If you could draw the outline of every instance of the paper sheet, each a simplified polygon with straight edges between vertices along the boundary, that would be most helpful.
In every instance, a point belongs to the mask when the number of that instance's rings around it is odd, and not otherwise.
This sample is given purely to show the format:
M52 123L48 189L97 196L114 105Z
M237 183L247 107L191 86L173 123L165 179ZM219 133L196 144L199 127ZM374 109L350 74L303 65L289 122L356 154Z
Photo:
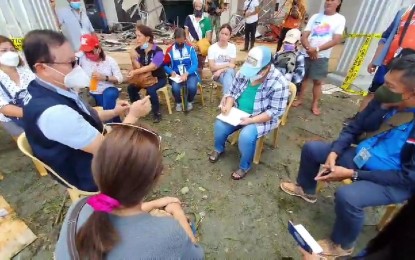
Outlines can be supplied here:
M228 115L223 115L222 113L217 116L217 119L229 124L235 126L239 125L241 123L241 119L245 117L249 117L251 115L247 113L234 107L232 107Z
M176 77L169 77L170 79L177 83L181 83L182 81L180 76L176 75Z

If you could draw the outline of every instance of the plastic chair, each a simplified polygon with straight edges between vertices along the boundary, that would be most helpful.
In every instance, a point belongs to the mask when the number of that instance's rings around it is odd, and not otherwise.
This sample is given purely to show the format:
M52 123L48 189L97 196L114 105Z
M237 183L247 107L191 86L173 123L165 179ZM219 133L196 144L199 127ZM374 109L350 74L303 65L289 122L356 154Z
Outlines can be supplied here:
M198 84L198 93L199 93L201 97L201 102L203 107L205 105L204 100L203 90L203 86L199 83ZM184 88L181 88L181 94L182 104L184 108Z
M290 91L290 95L286 109L280 121L278 126L272 131L273 137L272 136L273 144L273 148L277 147L278 138L280 125L285 125L287 121L289 111L296 96L297 89L295 85L292 83L289 84ZM261 136L258 140L256 144L255 157L254 155L253 163L255 164L259 164L263 149L264 144L265 136ZM239 130L231 136L230 141L232 145L236 144L238 140L240 132L240 130Z
M23 133L18 137L17 142L17 144L21 152L30 158L34 161L36 167L41 175L44 176L40 172L38 167L43 167L42 171L54 175L63 185L67 187L67 190L72 201L73 202L75 202L84 196L88 196L93 195L98 193L96 192L89 192L80 190L74 186L70 184L60 176L55 171L51 169L51 167L44 163L40 160L34 156L31 148L26 137L25 133Z
M216 97L220 99L221 99L222 95L223 97L222 91L223 93L223 85L221 83L215 82L214 83L213 82L211 86L210 99L211 104L213 101L213 92L216 91Z
M170 96L170 92L169 87L171 88L170 84L165 86L157 90L158 95L159 94L163 94L167 105L168 111L171 116L172 113L171 100Z

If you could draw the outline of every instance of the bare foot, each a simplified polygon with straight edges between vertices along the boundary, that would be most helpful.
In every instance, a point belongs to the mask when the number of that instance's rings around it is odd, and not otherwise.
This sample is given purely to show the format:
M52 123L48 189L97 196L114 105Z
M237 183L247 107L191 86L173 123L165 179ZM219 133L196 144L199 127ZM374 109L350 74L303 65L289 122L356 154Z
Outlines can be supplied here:
M314 115L319 116L321 113L320 109L316 106L313 106L311 110Z
M295 100L292 104L292 107L298 107L302 105L302 100L300 99Z

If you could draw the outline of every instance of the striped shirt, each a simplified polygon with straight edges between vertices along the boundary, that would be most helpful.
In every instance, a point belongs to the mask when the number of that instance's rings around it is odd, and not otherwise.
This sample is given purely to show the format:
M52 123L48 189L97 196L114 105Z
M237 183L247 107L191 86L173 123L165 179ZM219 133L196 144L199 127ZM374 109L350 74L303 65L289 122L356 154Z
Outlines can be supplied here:
M285 112L288 100L290 94L288 82L278 69L271 65L271 69L268 74L265 80L261 85L258 90L255 97L254 106L252 116L256 116L263 113L267 113L272 119L263 123L256 123L258 137L264 136L277 127L278 127L280 119ZM230 89L230 93L225 96L230 96L237 100L248 86L249 79L244 77L238 73L237 74Z

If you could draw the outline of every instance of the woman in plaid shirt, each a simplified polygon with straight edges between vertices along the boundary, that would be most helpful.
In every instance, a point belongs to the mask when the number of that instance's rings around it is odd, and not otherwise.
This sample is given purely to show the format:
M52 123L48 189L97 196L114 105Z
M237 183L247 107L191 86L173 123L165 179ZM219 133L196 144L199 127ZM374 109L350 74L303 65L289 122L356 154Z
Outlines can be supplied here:
M255 152L256 144L257 139L265 135L278 126L278 123L286 108L289 95L289 88L288 83L284 76L272 65L272 54L269 48L261 46L262 47L254 47L248 54L247 59L236 76L231 87L229 94L225 96L221 106L222 114L228 115L233 106L251 115L249 117L241 118L240 124L236 126L231 125L220 120L216 120L214 133L215 141L214 151L210 155L209 160L213 163L217 162L220 156L224 151L227 138L236 131L241 129L238 142L241 155L240 165L238 169L232 173L232 179L237 180L243 179L250 169Z

